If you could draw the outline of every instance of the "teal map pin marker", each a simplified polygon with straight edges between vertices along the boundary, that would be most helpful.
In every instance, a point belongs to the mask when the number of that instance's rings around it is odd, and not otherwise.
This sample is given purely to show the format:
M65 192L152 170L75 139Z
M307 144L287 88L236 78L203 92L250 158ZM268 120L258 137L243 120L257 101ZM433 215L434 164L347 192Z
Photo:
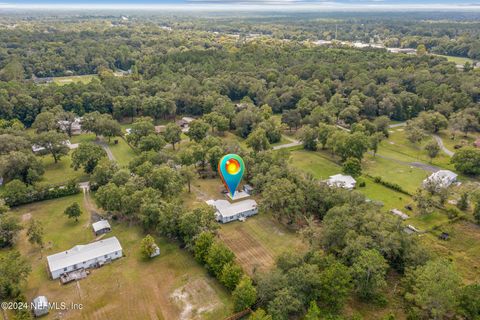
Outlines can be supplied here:
M243 159L239 156L235 154L227 154L221 158L218 164L218 171L223 183L230 194L233 199L236 190L243 176L245 167Z

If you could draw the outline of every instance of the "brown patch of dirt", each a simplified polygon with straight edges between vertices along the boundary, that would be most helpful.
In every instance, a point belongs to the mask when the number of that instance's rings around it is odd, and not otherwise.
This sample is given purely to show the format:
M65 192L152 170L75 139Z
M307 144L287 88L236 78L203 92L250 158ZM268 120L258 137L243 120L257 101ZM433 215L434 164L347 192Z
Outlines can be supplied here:
M183 320L198 319L202 319L202 314L212 311L221 305L221 302L213 289L204 279L196 279L177 289L170 295L171 300L177 304L181 308L181 312L177 319Z
M273 266L275 260L272 254L260 243L243 229L239 227L236 227L233 232L220 232L220 237L225 244L235 253L236 259L246 272L251 275L258 270L266 270Z
M22 222L24 222L28 221L32 218L32 214L30 213L26 213L22 215Z

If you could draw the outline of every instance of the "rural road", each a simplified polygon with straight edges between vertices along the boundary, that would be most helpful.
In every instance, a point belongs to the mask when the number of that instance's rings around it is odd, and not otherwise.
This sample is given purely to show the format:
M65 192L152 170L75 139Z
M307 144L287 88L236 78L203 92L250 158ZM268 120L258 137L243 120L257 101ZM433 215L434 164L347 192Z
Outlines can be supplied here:
M279 145L273 147L273 150L277 150L285 148L293 147L298 146L302 144L303 143L299 141L289 137L285 136L284 136L287 140L291 141L290 143Z
M107 143L102 140L95 140L95 143L100 146L106 151L107 155L110 160L114 161L116 160Z
M451 157L454 155L454 152L451 151L444 146L443 141L441 137L435 134L432 134L433 138L435 139L442 151L446 154Z

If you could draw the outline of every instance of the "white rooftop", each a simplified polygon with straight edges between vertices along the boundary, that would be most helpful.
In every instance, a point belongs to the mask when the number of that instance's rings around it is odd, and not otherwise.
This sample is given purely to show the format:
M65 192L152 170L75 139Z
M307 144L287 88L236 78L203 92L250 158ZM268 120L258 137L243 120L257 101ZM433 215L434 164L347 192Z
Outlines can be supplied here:
M251 199L247 199L239 202L231 203L226 200L207 200L207 204L215 206L216 210L224 217L234 216L241 213L257 208L257 204L255 200Z
M111 229L111 227L108 221L106 220L100 220L100 221L93 223L92 226L95 232L106 228Z
M244 191L236 191L234 194L233 198L230 193L226 193L226 197L234 201L239 200L245 198L247 198L251 195Z
M54 254L47 257L49 268L51 272L69 267L76 264L80 264L86 261L122 250L121 244L116 237L112 237L84 245L78 245L69 250Z
M348 175L337 174L337 175L330 176L328 180L326 181L329 186L341 187L347 189L352 189L355 187L356 181L354 178Z
M424 180L424 184L430 181L434 181L434 182L438 183L439 187L446 187L450 186L453 182L455 182L458 176L458 175L453 172L449 170L440 170L436 172L435 172L428 177L428 178Z

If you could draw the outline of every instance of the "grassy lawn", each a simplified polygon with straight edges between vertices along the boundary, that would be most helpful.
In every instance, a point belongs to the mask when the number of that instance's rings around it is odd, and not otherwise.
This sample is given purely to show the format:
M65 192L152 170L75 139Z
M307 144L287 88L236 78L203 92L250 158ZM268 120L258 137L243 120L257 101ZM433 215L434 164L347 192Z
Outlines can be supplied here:
M221 225L219 232L220 239L235 253L237 261L250 276L257 271L266 271L274 265L277 257L287 251L291 251L299 252L306 251L307 245L301 241L300 237L294 232L287 229L275 220L273 216L269 213L259 212L259 214L249 218L244 222L236 221Z
M307 151L302 149L302 150L295 151L291 152L289 161L292 166L308 173L312 174L315 178L323 180L329 178L329 176L341 173L342 169L339 165L335 163L330 160L323 154L319 152L315 152Z
M83 134L73 136L69 139L72 144L86 142L93 142L96 138L95 134L91 133L81 133Z
M77 83L81 82L82 83L87 84L93 80L94 78L98 78L98 76L94 74L92 75L72 76L58 77L54 77L53 79L54 83L58 84L59 85L64 85L72 83Z
M464 221L442 227L441 232L449 232L450 239L446 241L438 239L437 235L431 234L422 235L422 241L430 250L433 256L437 256L446 257L453 260L465 283L477 282L480 277L480 246L477 245L480 241L480 227L472 223Z
M155 319L177 319L186 314L188 318L194 318L201 307L206 307L203 319L218 319L226 317L231 311L232 307L229 293L206 273L205 269L196 263L192 256L174 244L162 238L155 238L161 250L161 255L153 260L145 260L140 254L140 240L144 235L139 227L111 221L113 231L105 237L116 236L122 245L125 257L99 269L94 269L86 279L63 286L58 281L49 279L47 272L46 256L72 247L78 244L85 244L95 239L90 225L90 218L84 207L83 194L78 195L19 207L13 211L24 223L33 218L42 221L45 231L43 253L26 241L25 230L21 233L17 246L20 251L30 262L33 268L25 289L26 297L30 299L38 295L46 295L51 302L83 303L83 311L52 312L44 319L55 319L59 317L63 319ZM79 202L84 212L77 223L66 218L62 211L74 201Z
M390 131L390 137L386 140L382 142L378 152L378 154L403 161L412 162L419 162L430 163L430 159L427 153L424 149L424 146L432 139L428 137L425 140L418 144L411 143L406 137L404 128L397 128ZM431 164L440 167L452 170L453 167L450 163L450 157L442 151L440 151L437 157L432 160Z
M109 143L109 147L120 167L126 167L135 155L135 151L130 147L124 139L118 137L114 139L111 139L111 142ZM114 144L114 140L118 140L118 144Z
M290 164L294 167L311 174L316 178L322 180L328 179L328 177L342 172L341 166L330 160L328 155L318 152L314 152L302 150L291 151ZM365 181L366 185L365 187L357 187L356 190L363 193L369 199L382 202L386 211L395 208L400 209L412 201L410 196L397 192L374 182L373 180L367 177L360 177L357 182Z
M363 162L364 172L372 176L379 176L386 181L398 184L407 191L411 193L415 192L422 182L430 173L421 169L378 157L374 157L367 154Z
M476 134L470 133L465 137L463 133L461 134L456 134L452 140L452 135L450 131L448 130L443 130L445 131L441 131L438 135L442 138L444 144L450 151L455 152L455 145L470 146L472 146L473 142L477 139L480 138L480 134Z
M53 157L49 155L41 156L41 159L44 165L45 169L45 173L42 178L41 183L54 184L59 184L74 179L78 181L83 181L88 180L88 175L85 174L82 169L75 171L71 166L71 153L74 151L70 151L69 154L61 158L58 163L54 163Z
M460 65L464 65L466 62L473 63L473 60L469 58L463 57L452 56L436 54L434 55L438 56L443 57L447 59L447 60L455 63Z

